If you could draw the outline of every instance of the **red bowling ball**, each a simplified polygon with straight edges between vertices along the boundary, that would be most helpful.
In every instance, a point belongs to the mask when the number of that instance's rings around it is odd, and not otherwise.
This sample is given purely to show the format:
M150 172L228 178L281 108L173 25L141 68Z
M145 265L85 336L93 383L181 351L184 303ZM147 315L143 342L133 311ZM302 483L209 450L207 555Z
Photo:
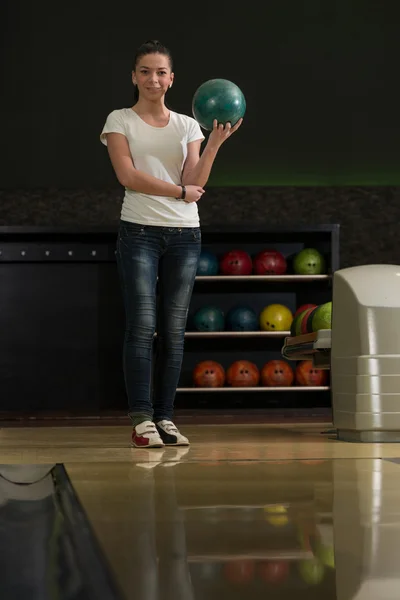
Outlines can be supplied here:
M315 304L303 304L297 309L294 315L294 318L299 314L310 308L315 308L318 306Z
M287 267L287 263L285 258L283 254L275 250L271 249L266 249L256 255L253 262L255 274L260 275L282 275L286 273Z
M250 256L247 252L240 250L233 250L224 254L220 262L220 272L222 275L226 275L230 276L235 275L243 276L252 274L253 267L252 260Z

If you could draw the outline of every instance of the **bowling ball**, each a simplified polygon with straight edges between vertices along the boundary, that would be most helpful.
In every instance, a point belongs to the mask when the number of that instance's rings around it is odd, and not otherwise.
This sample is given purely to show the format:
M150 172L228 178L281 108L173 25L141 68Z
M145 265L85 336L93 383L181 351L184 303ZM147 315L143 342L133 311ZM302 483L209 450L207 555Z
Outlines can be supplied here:
M209 360L207 361L203 361L198 363L193 371L193 382L196 387L212 388L223 387L225 380L225 369L217 362Z
M314 307L316 308L311 308L306 311L303 315L301 325L301 330L304 334L313 332L312 323L314 314L318 307Z
M221 123L225 126L229 121L233 127L244 115L246 110L246 103L244 95L238 86L229 80L223 79L212 79L199 86L194 95L192 102L192 112L194 117L201 127L210 131L213 129L213 122L215 118L219 124Z
M303 312L302 315L300 322L300 335L308 333L310 328L312 329L312 316L316 310L317 307L312 307Z
M294 318L299 314L303 312L309 308L315 308L318 306L315 304L303 304L298 308L294 314Z
M305 248L298 253L295 257L293 261L293 269L296 274L305 275L314 275L321 274L325 272L325 260L323 256L317 249L311 248Z
M305 583L309 585L318 585L324 579L325 569L319 560L314 558L307 560L303 560L298 563L298 567L300 576Z
M261 381L263 386L268 387L287 387L291 386L294 380L294 373L292 368L286 361L280 360L271 360L264 365L261 371Z
M240 250L233 250L224 254L220 262L220 270L223 275L250 275L253 269L252 260L250 256L247 252Z
M287 578L289 574L289 562L284 560L268 560L266 561L261 561L259 565L258 571L261 579L268 583L274 584L278 584L284 582Z
M213 276L218 274L219 268L219 264L216 255L206 250L201 250L198 262L197 271L196 275L201 276Z
M275 250L271 249L272 250L267 249L257 254L253 261L255 274L260 275L283 275L287 269L287 265L285 257L279 252Z
M326 371L319 369L315 368L311 360L305 360L307 361L302 361L297 364L295 372L295 378L298 385L310 387L315 386L322 386L326 385L327 381L327 375Z
M257 315L253 309L249 307L243 306L237 306L229 310L226 317L226 326L227 330L234 331L254 331L258 330L258 320Z
M290 327L290 335L292 336L296 336L301 335L302 331L301 329L304 318L307 312L307 309L299 314L297 314L296 318L295 316Z
M224 314L219 308L212 306L206 306L201 308L195 313L193 321L196 330L202 332L216 332L224 330L225 322Z
M293 320L293 316L289 308L281 304L273 304L266 306L261 312L260 317L260 326L262 331L289 331Z
M233 387L254 387L258 385L260 378L260 373L258 367L252 362L245 360L238 360L231 364L226 373L226 380L227 384Z
M324 329L331 329L332 325L332 302L327 302L327 303L320 305L315 311L313 315L312 324L312 328L314 332Z
M315 555L320 561L324 566L331 568L335 568L335 556L334 549L333 545L325 545L319 541L316 546L316 550Z
M224 575L227 581L231 583L237 584L241 584L248 583L253 580L255 573L255 564L252 560L234 560L226 563L223 569Z

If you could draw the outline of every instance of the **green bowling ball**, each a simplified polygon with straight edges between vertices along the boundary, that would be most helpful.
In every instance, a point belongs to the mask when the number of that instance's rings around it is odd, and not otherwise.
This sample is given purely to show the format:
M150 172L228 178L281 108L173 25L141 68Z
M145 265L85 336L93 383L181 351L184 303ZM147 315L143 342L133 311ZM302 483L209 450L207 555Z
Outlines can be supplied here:
M304 248L294 257L293 264L293 269L295 274L304 275L316 275L325 273L326 267L324 256L315 248Z
M192 112L194 117L203 129L212 131L214 118L219 123L225 124L230 122L232 127L244 116L246 109L246 103L244 95L238 86L229 80L223 79L212 79L202 84L195 92L192 103Z

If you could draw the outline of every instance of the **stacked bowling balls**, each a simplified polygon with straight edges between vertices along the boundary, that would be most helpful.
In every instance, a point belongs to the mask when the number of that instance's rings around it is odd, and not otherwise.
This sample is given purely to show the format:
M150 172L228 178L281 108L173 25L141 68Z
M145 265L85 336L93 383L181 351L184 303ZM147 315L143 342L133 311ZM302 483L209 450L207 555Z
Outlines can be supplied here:
M332 302L328 302L320 305L304 305L297 310L290 328L291 334L292 336L296 336L319 331L323 329L331 329L332 323Z
M284 275L287 270L287 263L283 254L277 250L271 249L266 249L258 253L253 260L249 254L245 251L240 249L233 249L222 256L220 263L220 274L229 276L236 275L247 276L252 274L259 275Z
M262 330L262 331L279 332L288 331L291 327L293 316L291 311L287 306L280 304L272 304L265 307L258 316L251 306L241 305L233 306L228 312L226 316L222 310L215 306L205 306L197 310L193 318L193 323L194 329L200 332L217 332L228 331L247 332Z
M213 79L203 83L196 91L193 97L192 104L192 112L194 117L201 127L210 131L213 129L213 123L215 119L218 124L226 125L229 121L232 127L244 116L246 109L246 103L244 95L238 86L234 83L225 79Z
M215 275L219 274L229 276L248 276L252 274L260 276L275 275L282 276L288 272L288 263L284 255L280 252L272 248L268 248L259 252L252 258L249 253L242 249L236 248L224 253L219 260L215 254L205 249L201 251L198 264L197 275ZM293 257L292 266L294 274L303 275L317 275L326 273L326 264L325 259L321 252L314 248L304 248Z
M293 369L286 361L280 360L272 360L265 363L261 369L251 360L241 359L233 362L226 370L218 361L208 360L202 361L198 363L193 371L193 382L196 387L222 387L225 385L235 388L248 387L257 387L260 383L264 387L288 387L292 386L295 379L295 375ZM314 382L308 385L316 385ZM307 385L305 382L300 385Z

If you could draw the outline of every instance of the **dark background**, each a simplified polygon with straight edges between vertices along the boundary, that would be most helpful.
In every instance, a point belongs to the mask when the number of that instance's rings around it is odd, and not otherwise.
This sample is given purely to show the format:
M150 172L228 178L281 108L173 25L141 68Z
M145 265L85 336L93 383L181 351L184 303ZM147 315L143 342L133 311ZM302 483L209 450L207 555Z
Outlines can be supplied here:
M102 4L90 1L78 3L3 1L0 8L1 38L1 90L2 140L0 182L0 225L91 225L117 222L124 190L117 185L105 148L98 139L108 112L132 104L131 68L135 48L148 38L157 38L170 47L174 57L176 79L167 101L175 111L191 114L191 100L196 87L213 76L234 80L245 93L248 108L242 128L221 149L200 208L203 223L258 221L266 223L340 223L342 227L342 266L372 262L398 262L397 250L400 172L400 132L398 68L400 53L398 26L400 12L396 2L373 0L300 1L290 0L266 0L257 8L256 4L182 3L137 3L118 0Z

